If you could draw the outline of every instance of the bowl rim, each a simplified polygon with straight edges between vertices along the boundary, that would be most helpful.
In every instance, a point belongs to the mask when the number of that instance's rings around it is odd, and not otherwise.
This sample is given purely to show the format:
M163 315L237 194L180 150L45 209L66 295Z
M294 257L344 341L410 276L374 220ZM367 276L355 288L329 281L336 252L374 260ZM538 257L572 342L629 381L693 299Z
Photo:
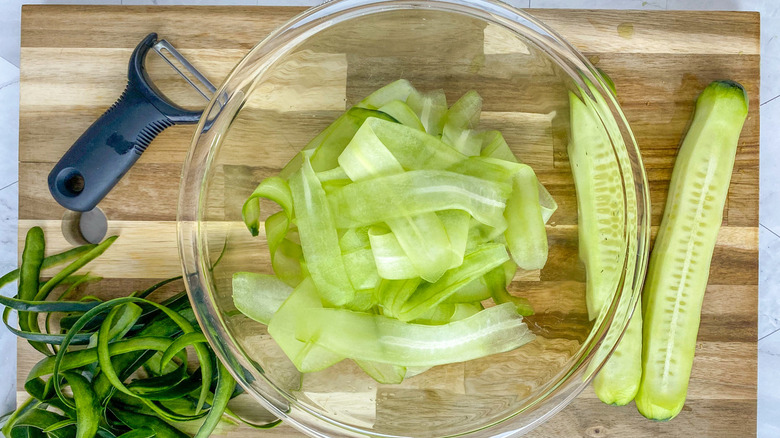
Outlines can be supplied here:
M308 38L336 24L375 13L396 10L421 9L464 14L507 28L516 35L521 28L524 36L549 56L580 85L585 94L597 93L603 98L620 131L619 135L629 156L630 169L633 179L637 205L635 234L625 227L628 242L635 242L635 254L627 247L622 277L608 311L596 320L589 336L568 363L577 358L563 376L559 375L540 388L548 387L533 403L497 421L466 431L459 435L480 435L531 409L552 405L525 425L497 432L526 433L544 422L562 409L585 388L609 356L603 355L595 366L589 366L607 337L614 339L610 354L627 327L629 318L638 300L647 265L649 236L649 197L647 179L639 150L629 126L614 96L596 69L586 58L555 31L528 13L496 0L333 0L302 12L272 32L250 50L225 79L206 108L195 132L184 164L180 188L177 227L179 250L185 284L196 318L214 351L242 387L272 413L308 435L324 437L334 431L359 436L387 436L334 420L292 397L262 374L232 338L212 297L213 286L200 226L205 199L204 193L212 161L223 137L211 132L231 120L249 94L240 91L254 80L239 77L246 71L263 71ZM259 393L242 371L252 371L252 379L260 379L281 398ZM579 383L571 387L577 376L583 376ZM623 189L625 206L629 202ZM218 117L226 113L232 117Z

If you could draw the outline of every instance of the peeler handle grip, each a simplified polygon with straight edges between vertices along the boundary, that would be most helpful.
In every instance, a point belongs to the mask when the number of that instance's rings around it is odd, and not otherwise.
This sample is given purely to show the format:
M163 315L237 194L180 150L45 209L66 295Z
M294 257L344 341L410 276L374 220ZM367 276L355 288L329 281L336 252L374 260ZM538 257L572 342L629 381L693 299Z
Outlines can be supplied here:
M134 164L154 138L167 127L174 125L171 120L151 103L145 97L132 83L128 83L125 90L116 102L85 131L64 155L49 174L48 183L51 193L57 202L68 209L82 212L92 210Z
M188 110L172 103L155 87L148 77L144 63L145 55L157 41L157 33L149 33L134 49L128 67L128 84L118 100L83 133L49 173L48 183L51 194L58 203L67 209L84 212L92 210L134 164L156 136L166 128L174 124L192 124L198 122L201 112Z

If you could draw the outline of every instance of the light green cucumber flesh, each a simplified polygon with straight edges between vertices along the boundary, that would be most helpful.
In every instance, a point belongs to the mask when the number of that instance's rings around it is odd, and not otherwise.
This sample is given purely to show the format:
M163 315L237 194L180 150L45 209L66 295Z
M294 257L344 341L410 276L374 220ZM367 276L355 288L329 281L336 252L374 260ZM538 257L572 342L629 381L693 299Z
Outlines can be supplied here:
M361 360L354 360L357 365L367 374L377 382L383 384L398 384L402 383L407 373L407 369L406 367L383 363Z
M614 351L605 364L593 380L594 391L602 402L612 405L621 406L626 405L634 399L638 391L642 372L641 354L642 346L642 318L641 305L637 302L637 306L622 338Z
M443 90L421 94L403 79L382 88L346 112L307 145L276 178L267 178L253 193L241 213L251 232L261 234L260 197L278 203L282 211L266 217L264 227L275 276L238 272L233 282L235 306L249 317L268 325L268 331L300 372L315 372L346 358L352 359L370 376L381 383L397 383L434 365L465 360L515 348L533 339L520 316L532 313L527 301L505 292L517 266L507 253L507 229L513 242L529 241L528 255L537 255L536 242L547 248L544 224L557 205L527 166L517 162L500 133L476 131L482 98L470 91L448 110ZM492 298L497 305L486 310L479 301ZM532 262L541 267L546 259L546 252ZM513 245L515 256L526 250ZM514 202L507 218L503 210ZM504 294L490 294L498 286Z
M446 96L443 90L436 90L425 94L416 91L412 91L407 98L406 102L415 112L423 124L427 133L433 136L438 136L442 134L443 127L448 108L447 107Z
M623 231L630 233L635 222L635 198L629 174L625 183L627 202L624 217L621 203L623 190L619 159L620 153L626 147L621 144L616 147L617 153L613 153L609 132L617 130L612 120L606 118L603 125L599 120L597 108L606 113L610 109L595 89L591 88L596 100L588 100L588 105L571 95L572 142L568 147L577 193L579 221L579 253L587 269L586 302L590 319L597 319L606 307L618 285L626 248L623 237ZM642 330L641 311L637 311L630 321L625 333L613 352L593 381L595 393L602 402L612 405L625 405L635 397L641 377L641 354ZM610 330L603 346L611 346L621 333ZM630 309L622 304L615 310L615 318L620 318ZM603 348L597 352L597 364L608 352ZM621 135L617 132L611 138L622 143ZM630 265L625 275L630 276L633 271ZM628 220L629 229L625 229L624 218Z
M273 316L292 292L293 288L286 284L276 276L249 272L236 272L232 278L232 291L234 304L238 310L251 319L267 325Z
M658 235L651 256L644 292L645 303L643 341L643 376L636 399L637 408L645 417L657 420L667 420L676 416L684 406L695 351L702 302L708 280L710 264L722 218L740 133L747 114L748 102L743 86L730 81L718 81L710 84L698 97L693 120L679 150L672 175L669 193Z
M449 267L451 257L451 246L444 226L435 212L426 212L419 214L405 214L407 204L400 199L383 197L385 203L384 208L401 213L400 217L386 218L385 222L394 234L398 243L419 276L428 281L435 282ZM351 180L373 183L378 177L404 173L403 167L372 129L372 124L364 124L357 132L337 160Z
M619 164L613 150L610 139L594 108L587 105L572 93L570 93L571 127L571 138L567 149L569 157L577 195L578 219L579 255L586 268L586 302L590 320L596 319L613 292L619 280L621 263L625 250L623 233L624 227L622 184Z
M507 201L504 213L508 226L504 234L508 247L513 259L520 268L527 270L534 270L543 268L546 263L548 255L548 244L543 216L539 200L539 195L536 176L531 168L525 165L519 165L522 167L514 174L512 194Z
M344 357L319 346L310 340L304 342L296 338L295 330L301 320L306 318L309 311L323 307L318 295L317 290L310 278L306 278L295 289L274 314L268 325L268 331L277 343L300 372L312 372L321 370L341 361Z
M401 101L406 101L410 94L416 91L410 82L405 79L399 79L373 92L357 104L357 107L375 110L394 100Z
M400 123L404 125L421 131L425 131L425 128L415 112L405 103L399 100L393 100L379 108L379 111L389 115L395 119Z

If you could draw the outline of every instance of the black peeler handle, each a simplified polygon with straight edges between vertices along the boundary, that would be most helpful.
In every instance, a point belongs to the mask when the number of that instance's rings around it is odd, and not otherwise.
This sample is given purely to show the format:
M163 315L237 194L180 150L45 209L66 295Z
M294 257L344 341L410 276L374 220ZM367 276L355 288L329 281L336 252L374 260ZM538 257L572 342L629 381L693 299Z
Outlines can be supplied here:
M193 124L199 120L201 112L184 109L168 101L149 79L144 63L146 53L157 43L157 34L151 33L145 37L133 52L129 63L127 87L116 102L85 131L58 162L48 176L48 183L51 194L59 204L68 209L83 212L92 210L134 164L154 138L166 128L175 124Z

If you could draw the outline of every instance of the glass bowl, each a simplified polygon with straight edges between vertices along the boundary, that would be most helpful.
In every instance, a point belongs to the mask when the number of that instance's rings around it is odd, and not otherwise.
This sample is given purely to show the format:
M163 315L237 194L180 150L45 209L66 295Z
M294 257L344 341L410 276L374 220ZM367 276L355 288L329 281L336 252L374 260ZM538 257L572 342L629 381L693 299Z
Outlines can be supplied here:
M647 182L636 143L617 102L594 67L555 32L526 13L499 2L487 0L384 1L374 0L329 2L298 15L253 48L222 84L201 120L184 167L178 221L180 252L189 294L198 319L214 350L249 394L285 422L312 436L505 436L527 432L567 405L589 382L621 337L638 296L646 264L649 232ZM241 205L261 179L275 175L310 140L340 114L375 89L401 78L409 79L419 90L444 89L450 104L467 90L477 90L484 98L481 128L501 130L516 156L532 167L560 206L548 223L549 259L542 271L519 271L508 290L529 299L536 313L525 320L537 339L516 350L471 361L436 367L396 385L378 384L346 360L321 372L301 375L268 335L266 327L243 316L232 304L231 277L237 271L272 273L265 236L252 238L241 220ZM569 91L593 107L608 134L623 183L619 197L625 252L617 262L621 276L606 307L594 321L589 321L585 301L585 270L578 257L577 202L567 151L569 136ZM263 205L263 218L276 211L270 203Z

